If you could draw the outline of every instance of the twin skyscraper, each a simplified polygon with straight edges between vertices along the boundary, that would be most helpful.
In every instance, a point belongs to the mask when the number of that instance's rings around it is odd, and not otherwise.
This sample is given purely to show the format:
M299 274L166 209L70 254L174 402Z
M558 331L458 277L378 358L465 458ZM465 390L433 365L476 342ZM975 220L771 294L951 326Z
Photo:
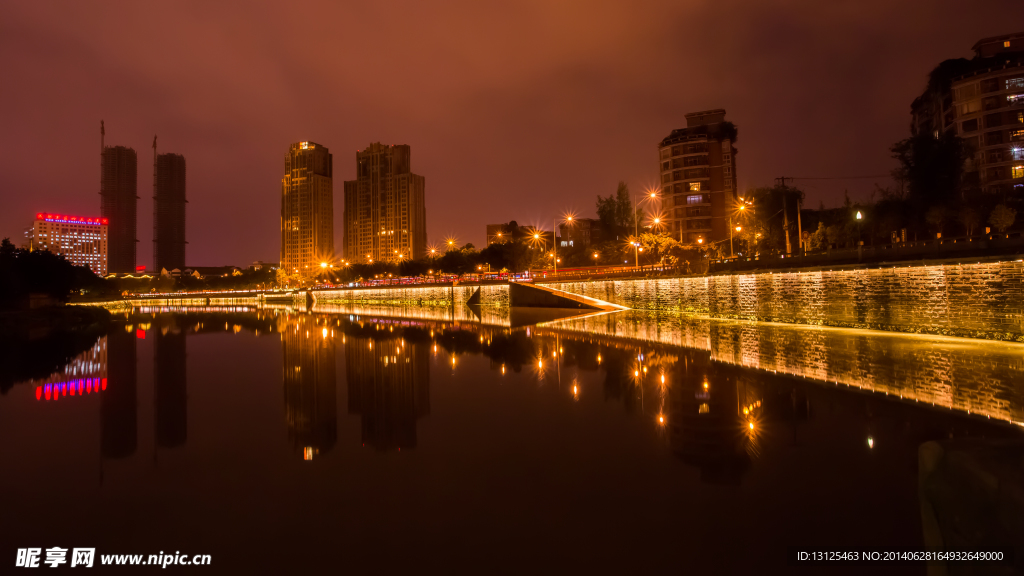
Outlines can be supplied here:
M344 207L343 260L348 263L399 262L423 257L426 253L425 178L411 172L411 148L407 145L387 145L372 143L365 149L356 152L356 180L344 181ZM340 264L334 245L333 214L333 158L327 148L314 142L300 142L290 146L285 158L285 172L282 182L281 221L281 269L291 276L310 277L320 273L324 267Z
M133 148L121 146L105 146L105 128L101 120L101 216L109 221L108 227L107 266L108 273L124 274L136 272L137 211L137 155ZM184 156L176 154L157 154L157 140L154 136L153 216L154 270L185 269L185 246L186 166Z

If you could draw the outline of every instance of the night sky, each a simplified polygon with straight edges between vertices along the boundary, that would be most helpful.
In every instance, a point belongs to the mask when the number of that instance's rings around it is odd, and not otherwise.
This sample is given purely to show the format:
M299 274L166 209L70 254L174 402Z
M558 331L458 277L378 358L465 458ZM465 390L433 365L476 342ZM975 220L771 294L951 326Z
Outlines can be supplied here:
M99 216L99 122L106 120L106 144L132 146L139 154L138 264L152 264L152 137L159 134L160 151L184 154L188 168L188 263L196 266L279 260L280 182L288 144L306 139L327 146L334 155L335 246L341 252L343 181L354 176L354 152L373 141L412 145L412 170L426 177L428 240L433 243L448 235L482 246L486 224L512 220L551 227L551 218L567 209L593 217L595 195L612 193L621 179L636 191L658 184L657 143L693 111L724 107L739 130L737 168L740 190L771 184L776 176L829 177L887 174L893 166L888 146L909 134L909 105L925 86L927 73L944 58L969 57L976 40L1024 29L1024 3L1019 0L965 1L599 1L472 2L59 2L3 2L0 6L0 187L0 234L20 241L38 211ZM810 207L839 205L846 189L853 199L865 199L880 179L802 181Z

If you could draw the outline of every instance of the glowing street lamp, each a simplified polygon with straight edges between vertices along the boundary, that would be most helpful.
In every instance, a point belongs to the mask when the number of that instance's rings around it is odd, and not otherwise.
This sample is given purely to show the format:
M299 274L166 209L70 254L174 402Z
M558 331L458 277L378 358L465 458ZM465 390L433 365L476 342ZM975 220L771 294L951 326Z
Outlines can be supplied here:
M554 268L554 273L557 274L557 264L559 260L556 255L557 251L557 235L559 222L557 218L554 220L553 235L553 246ZM571 226L573 221L573 215L570 214L565 215L563 220L567 226Z
M638 204L634 195L633 213L635 228L635 235L639 240L638 221L637 213L638 209ZM657 199L657 191L652 190L645 194L644 201L653 200ZM639 269L638 258L638 248L635 248L635 267ZM639 247L639 243L635 243L635 247Z

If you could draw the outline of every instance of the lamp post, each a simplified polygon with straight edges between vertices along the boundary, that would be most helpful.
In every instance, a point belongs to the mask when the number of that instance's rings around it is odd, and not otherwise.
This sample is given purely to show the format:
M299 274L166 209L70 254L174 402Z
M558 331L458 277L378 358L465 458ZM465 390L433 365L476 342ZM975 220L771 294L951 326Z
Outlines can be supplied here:
M557 242L558 244L557 236L559 219L555 218L553 226L553 250L554 272L557 276L557 264L558 260L557 255ZM564 220L567 226L572 226L573 215L567 215Z
M639 245L638 218L638 204L635 193L633 196L633 212L635 227L635 234L636 242L634 243L635 253L635 268L639 269L638 259ZM657 197L657 192L651 191L645 195L644 201L656 199Z

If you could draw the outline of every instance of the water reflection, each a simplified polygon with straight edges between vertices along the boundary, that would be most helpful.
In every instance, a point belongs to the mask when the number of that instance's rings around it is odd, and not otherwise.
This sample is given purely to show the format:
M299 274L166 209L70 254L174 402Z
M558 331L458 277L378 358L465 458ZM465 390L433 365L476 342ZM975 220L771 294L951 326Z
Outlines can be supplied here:
M652 324L634 312L575 318L521 328L477 322L453 322L297 312L285 308L241 313L205 308L174 313L127 313L116 329L49 379L32 382L41 401L100 390L101 454L106 458L126 458L138 450L137 346L147 338L153 342L154 445L161 448L183 447L188 440L187 339L217 333L265 335L280 340L281 382L287 438L295 455L307 460L329 454L338 442L338 386L344 386L348 414L359 419L360 445L380 451L411 449L418 445L417 427L431 412L431 372L452 378L471 357L479 356L493 374L512 375L563 396L566 401L581 402L596 385L603 399L642 419L678 459L698 470L703 482L737 485L761 456L766 435L781 434L798 441L803 423L813 420L814 406L845 406L851 413L869 450L886 432L877 424L880 413L905 421L920 439L977 433L984 427L973 415L1016 421L1022 420L1022 346L970 341L673 317ZM341 379L337 363L345 362Z
M36 401L56 401L62 398L98 394L107 387L107 336L100 336L91 348L79 354L58 371L45 378L28 380L27 384L34 387Z
M186 334L173 320L169 325L161 327L153 331L154 362L153 379L154 384L155 432L157 446L164 448L171 448L185 445L187 438L187 413Z
M564 334L619 345L623 342L632 342L634 346L661 345L708 351L712 360L774 374L785 374L829 384L861 389L1019 424L1024 423L1024 346L1011 343L857 330L707 319L675 314L631 310L627 312L554 321L537 329L540 334Z
M348 391L348 413L359 415L361 422L361 440L363 445L379 450L413 448L417 445L416 421L430 412L430 336L422 329L409 328L400 330L396 336L393 325L384 330L377 324L371 325L347 325L345 341L345 360Z
M278 322L277 327L281 339L284 400L289 439L305 460L311 460L318 455L326 453L335 446L337 439L336 373L336 351L333 329L320 325L316 318L304 315L294 316L283 316Z
M712 483L738 484L742 475L759 452L759 437L766 423L762 417L763 393L761 384L749 376L736 373L710 362L694 362L688 357L681 365L677 365L668 374L669 381L675 384L669 388L669 406L667 419L673 453L685 462L700 469L702 480ZM675 379L673 372L680 372Z
M137 403L136 350L137 334L125 325L125 329L114 329L107 335L107 375L108 385L101 395L100 411L101 453L103 457L113 459L124 458L133 455L137 448Z

